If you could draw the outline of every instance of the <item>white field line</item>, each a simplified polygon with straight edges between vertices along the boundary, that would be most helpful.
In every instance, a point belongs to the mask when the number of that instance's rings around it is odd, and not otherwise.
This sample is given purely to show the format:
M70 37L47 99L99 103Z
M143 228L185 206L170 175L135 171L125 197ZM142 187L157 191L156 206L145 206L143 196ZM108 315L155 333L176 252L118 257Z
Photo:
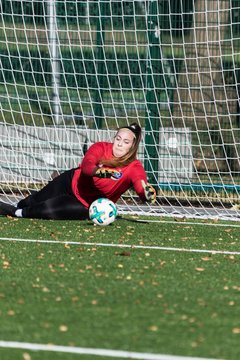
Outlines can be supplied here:
M196 225L222 227L231 227L240 228L240 224L221 223L215 222L216 223L205 222L201 222L179 221L171 221L165 220L167 221L148 219L149 220L137 219L136 222L153 223L169 224L182 225L190 225L194 226ZM123 220L126 218L122 218Z
M116 350L99 349L89 348L76 347L66 346L62 346L46 344L38 344L21 342L7 341L0 341L0 347L3 348L22 349L34 351L47 351L69 353L91 355L120 358L134 359L151 360L208 360L212 360L210 359L198 358L194 357L176 356L160 354L152 354L148 353L132 352Z
M122 244L102 243L84 242L57 240L46 240L28 239L14 238L10 238L0 237L0 241L20 242L39 243L57 244L68 245L73 245L95 247L115 247L119 248L142 249L149 249L165 251L187 252L194 253L209 253L213 254L234 255L240 255L240 251L213 250L207 249L199 249L167 247L156 246L138 245Z

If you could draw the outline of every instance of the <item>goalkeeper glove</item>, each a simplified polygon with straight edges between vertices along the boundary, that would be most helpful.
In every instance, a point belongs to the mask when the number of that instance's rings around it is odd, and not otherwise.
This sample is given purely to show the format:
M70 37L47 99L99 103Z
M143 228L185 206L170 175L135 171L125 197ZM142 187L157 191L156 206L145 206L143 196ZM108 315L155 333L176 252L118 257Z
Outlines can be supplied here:
M110 178L115 180L119 179L122 175L122 173L114 169L107 168L101 167L103 168L98 168L95 172L94 176L98 177L99 178Z
M144 194L147 201L149 201L153 204L155 203L156 199L156 191L149 183L145 183L145 181L143 180L141 180L141 184L142 184L144 190Z

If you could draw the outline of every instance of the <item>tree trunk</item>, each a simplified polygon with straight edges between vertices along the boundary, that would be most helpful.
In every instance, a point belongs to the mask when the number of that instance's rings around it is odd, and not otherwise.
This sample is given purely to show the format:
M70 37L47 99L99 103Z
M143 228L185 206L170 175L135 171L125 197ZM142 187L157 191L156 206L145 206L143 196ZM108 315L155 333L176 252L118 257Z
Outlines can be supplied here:
M174 123L189 126L195 131L205 130L208 137L208 146L206 146L208 153L202 153L208 157L219 158L219 149L222 150L220 157L225 159L228 170L232 170L239 171L240 169L236 143L239 130L236 125L236 117L237 91L232 86L227 84L224 75L223 63L224 59L224 48L225 44L224 39L229 22L230 0L196 0L193 18L193 26L189 38L184 40L184 50L185 54L183 67L179 75L177 88L175 94L173 119ZM214 146L209 147L209 141L213 146L216 142L220 145L215 147L218 153L215 153ZM212 131L215 136L213 140L211 135ZM217 160L215 165L218 167Z

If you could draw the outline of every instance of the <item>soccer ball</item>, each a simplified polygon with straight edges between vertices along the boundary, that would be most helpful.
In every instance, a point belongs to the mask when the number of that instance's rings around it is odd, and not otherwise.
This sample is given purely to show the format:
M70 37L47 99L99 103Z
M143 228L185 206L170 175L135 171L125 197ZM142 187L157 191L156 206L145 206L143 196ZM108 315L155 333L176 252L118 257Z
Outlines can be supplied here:
M106 198L100 198L96 200L90 205L89 212L89 217L94 223L98 225L105 226L111 224L115 219L117 215L117 208L115 204L110 200Z

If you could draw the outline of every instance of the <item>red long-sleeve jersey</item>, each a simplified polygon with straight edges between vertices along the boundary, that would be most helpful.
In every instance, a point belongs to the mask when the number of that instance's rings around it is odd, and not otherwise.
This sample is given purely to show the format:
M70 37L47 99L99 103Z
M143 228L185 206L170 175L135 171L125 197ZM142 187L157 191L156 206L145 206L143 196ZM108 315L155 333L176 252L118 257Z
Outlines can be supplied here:
M113 144L106 142L99 142L92 145L87 152L78 168L75 170L72 182L72 189L74 194L81 203L88 208L93 201L101 197L106 197L116 203L120 196L130 188L133 187L140 198L144 201L145 199L144 190L141 183L141 180L147 181L146 173L140 161L139 160L135 160L127 166L121 166L114 168L120 173L120 177L118 179L106 178L99 178L92 176L94 169L100 165L102 159L112 159L112 150Z

